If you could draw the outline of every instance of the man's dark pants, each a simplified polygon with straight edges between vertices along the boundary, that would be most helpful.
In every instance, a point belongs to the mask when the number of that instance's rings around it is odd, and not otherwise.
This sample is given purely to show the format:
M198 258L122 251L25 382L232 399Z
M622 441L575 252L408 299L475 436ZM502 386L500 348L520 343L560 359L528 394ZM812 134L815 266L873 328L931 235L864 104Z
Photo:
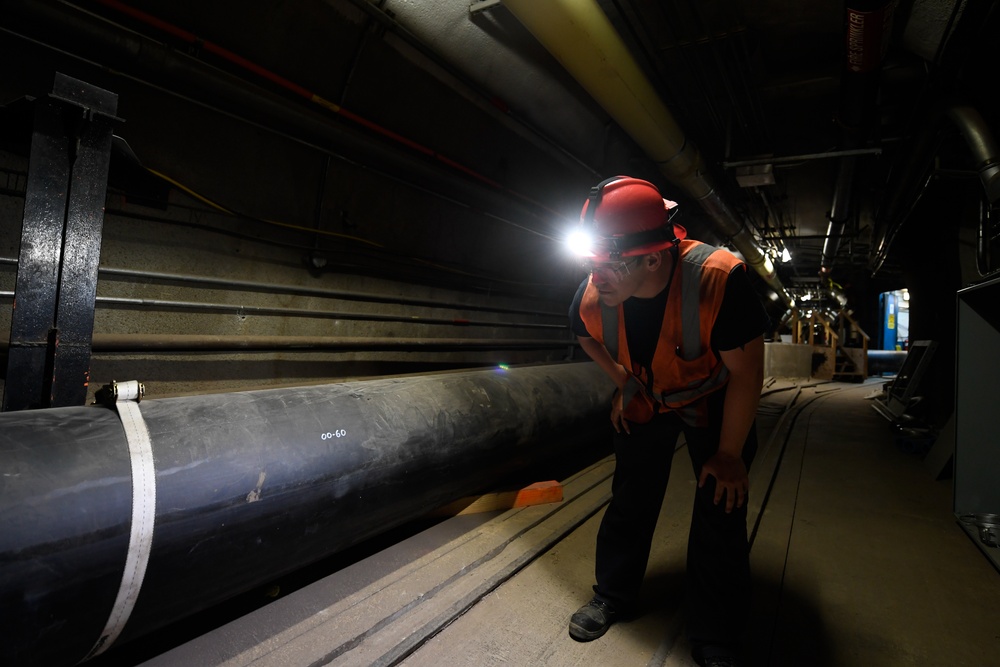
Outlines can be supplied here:
M630 424L631 434L615 434L616 469L613 481L613 498L604 515L597 538L596 563L596 596L626 613L635 606L646 568L653 534L661 508L677 439L684 432L696 480L703 464L717 451L724 396L724 389L708 397L709 426L701 428L687 426L676 413L660 414L647 424ZM746 524L747 502L727 515L724 496L718 505L714 504L715 480L711 475L702 488L697 489L688 542L686 585L688 634L693 644L736 647L749 609L750 584L749 555ZM748 471L757 449L756 423L753 424L741 454Z

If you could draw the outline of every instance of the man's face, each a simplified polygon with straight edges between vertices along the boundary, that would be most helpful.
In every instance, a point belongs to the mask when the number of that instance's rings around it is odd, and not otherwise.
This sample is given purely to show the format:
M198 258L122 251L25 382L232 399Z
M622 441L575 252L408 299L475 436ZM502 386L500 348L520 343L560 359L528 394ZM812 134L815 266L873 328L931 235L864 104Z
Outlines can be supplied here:
M611 307L617 306L633 295L644 279L642 268L642 257L630 257L618 262L592 263L589 267L591 275L591 283L597 288L601 302L605 305Z

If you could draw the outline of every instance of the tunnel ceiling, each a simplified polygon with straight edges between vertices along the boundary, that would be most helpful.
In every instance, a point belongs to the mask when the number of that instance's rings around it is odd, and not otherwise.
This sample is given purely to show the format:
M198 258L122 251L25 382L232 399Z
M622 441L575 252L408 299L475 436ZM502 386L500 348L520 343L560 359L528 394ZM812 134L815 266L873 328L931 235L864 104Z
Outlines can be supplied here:
M903 215L886 205L895 192L919 193L919 185L903 186L903 179L927 181L934 169L929 165L904 177L906 163L918 159L915 145L926 140L938 146L937 165L973 177L977 165L954 131L942 125L941 116L947 105L966 104L975 107L997 128L997 107L986 92L989 35L996 26L996 5L966 10L965 3L848 1L845 6L872 17L886 16L880 63L857 67L859 38L851 31L844 2L831 1L796 3L781 1L614 0L602 3L658 86L681 125L705 153L726 189L726 196L754 228L756 236L790 251L792 262L777 267L787 287L812 284L825 263L835 284L898 285L905 260L899 247L882 257L874 246ZM833 157L844 150L858 150L849 207L841 204L844 226L836 254L824 262L823 251L834 206L841 158ZM759 171L770 171L774 184L750 185L764 178Z
M864 68L851 68L850 50L861 38L849 31L848 9L839 1L793 2L774 0L599 0L599 4L689 140L699 147L721 195L766 253L773 253L779 277L789 289L815 284L825 263L835 283L899 283L899 250L877 250L911 210L899 201L919 194L931 168L974 178L976 165L958 133L945 128L941 119L950 104L971 105L996 128L995 75L990 70L991 46L997 32L996 3L956 3L945 0L859 1L848 4L880 25L867 36ZM351 131L397 151L449 156L434 167L492 194L478 205L496 207L498 215L518 220L548 236L557 236L561 220L573 218L590 183L624 171L653 180L668 192L675 192L643 149L591 97L500 1L454 0L435 2L342 0L304 1L101 0L51 3L53 15L71 16L64 27L22 8L30 3L5 1L12 33L56 48L60 53L127 74L155 89L180 90L187 96L209 95L186 88L187 71L149 65L134 73L122 53L134 33L300 105L310 94L362 118L367 126L339 119ZM694 203L680 197L693 235L718 243L726 242ZM122 33L112 38L76 26L81 12L114 26ZM831 214L839 209L842 227L834 255L823 258ZM837 189L846 154L853 155L848 191ZM779 261L783 248L790 252L791 262ZM918 151L920 143L933 145L930 153Z

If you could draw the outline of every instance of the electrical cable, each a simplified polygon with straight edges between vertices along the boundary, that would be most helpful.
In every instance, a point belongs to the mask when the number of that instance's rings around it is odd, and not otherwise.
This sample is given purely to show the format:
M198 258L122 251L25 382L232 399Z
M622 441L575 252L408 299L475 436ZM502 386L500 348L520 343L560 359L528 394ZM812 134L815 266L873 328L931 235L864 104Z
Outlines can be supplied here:
M252 61L223 47L142 11L115 0L94 0L100 4L171 36L245 70L291 93L356 124L374 133L392 140L442 163L492 188L536 207L554 216L559 214L545 205L521 193L506 188L500 183L457 161L349 110Z
M403 184L408 187L460 207L468 209L473 208L466 202L447 195L441 192L401 178L382 169L358 162L327 147L277 129L270 125L259 122L168 88L152 83L133 74L111 67L35 38L8 29L0 26L0 34L5 33L39 47L81 62L119 77L127 79L219 114L225 116L334 157L361 169L367 170L380 176ZM475 209L479 214L507 225L551 241L557 241L555 237L486 210ZM97 16L70 3L64 2L65 5L92 16ZM527 199L507 190L501 190L505 193L514 195L521 199ZM446 162L453 167L457 164Z
M358 237L320 229L307 227L280 222L236 212L224 207L172 178L158 171L144 167L148 172L170 184L186 194L227 215L243 218L266 224L320 235L346 239L380 248L385 248L381 244Z
M170 177L155 170L143 167L151 174L163 180L187 195L201 202L222 214L267 225L300 231L305 233L344 239L371 246L385 252L389 253L382 244L358 237L316 228L311 228L249 215L224 206L197 192L191 188ZM471 278L522 286L553 287L552 285L511 280L486 276L454 268L417 257L409 256L406 259L435 269Z

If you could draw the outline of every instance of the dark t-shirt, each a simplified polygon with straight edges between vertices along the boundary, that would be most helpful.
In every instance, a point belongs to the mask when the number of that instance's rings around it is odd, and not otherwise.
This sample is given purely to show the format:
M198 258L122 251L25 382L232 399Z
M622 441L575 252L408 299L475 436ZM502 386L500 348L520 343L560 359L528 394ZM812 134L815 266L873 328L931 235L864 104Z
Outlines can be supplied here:
M743 267L736 267L729 276L720 310L712 330L710 345L717 357L719 352L739 348L765 332L769 323L769 319ZM634 363L647 367L651 364L671 287L669 284L659 295L647 299L632 297L624 301L626 335L628 347ZM569 311L572 332L579 337L595 337L587 331L579 312L583 294L589 281L589 276L581 282Z

